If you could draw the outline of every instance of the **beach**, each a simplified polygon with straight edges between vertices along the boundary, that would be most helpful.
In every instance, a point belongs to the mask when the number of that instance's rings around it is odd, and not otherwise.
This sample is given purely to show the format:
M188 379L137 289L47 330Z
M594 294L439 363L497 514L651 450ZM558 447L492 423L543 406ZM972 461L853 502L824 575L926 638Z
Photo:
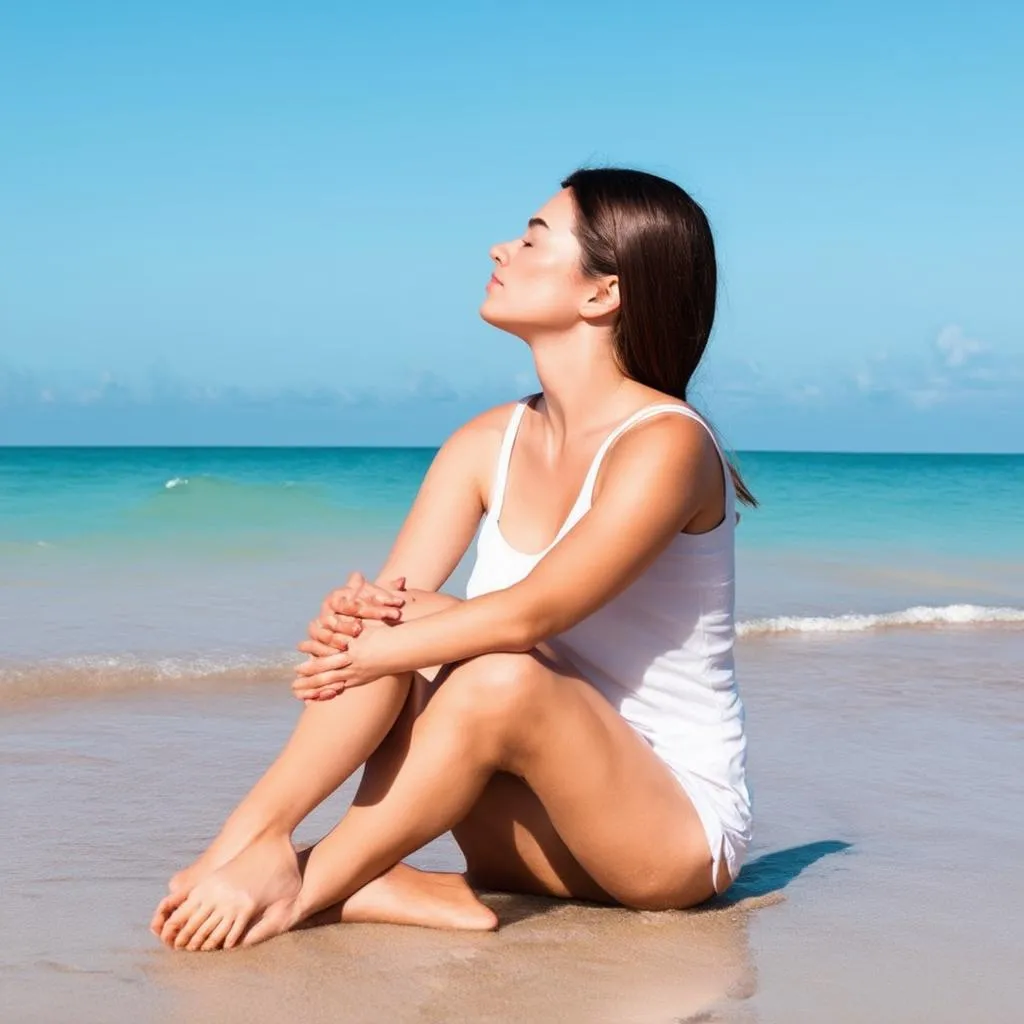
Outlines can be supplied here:
M1024 857L1024 546L1020 521L1024 459L894 462L878 457L745 457L744 467L765 511L744 511L740 531L738 675L747 713L755 840L747 866L726 897L691 912L654 914L487 894L502 923L495 934L469 935L387 926L351 925L305 930L249 950L204 955L170 954L145 929L169 874L194 857L286 737L300 709L288 692L290 652L324 592L352 569L377 566L430 457L427 450L255 454L190 451L34 455L0 452L0 630L0 798L8 841L0 849L4 928L0 932L0 1016L5 1022L235 1020L679 1022L1017 1021L1024 996L1024 890L1019 876ZM298 841L315 841L344 811L355 779L298 829ZM411 859L420 868L460 870L458 849L444 836ZM447 587L460 594L464 566Z

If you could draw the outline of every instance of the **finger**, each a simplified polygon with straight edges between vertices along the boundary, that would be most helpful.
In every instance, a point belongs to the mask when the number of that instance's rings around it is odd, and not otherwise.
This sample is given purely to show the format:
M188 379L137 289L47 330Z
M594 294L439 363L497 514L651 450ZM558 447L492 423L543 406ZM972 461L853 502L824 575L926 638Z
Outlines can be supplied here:
M404 605L406 596L373 584L367 584L355 595L356 601L398 606Z
M360 619L354 616L334 614L319 620L321 628L325 628L349 637L359 636L363 629L363 625Z
M297 645L298 650L315 658L332 656L338 653L337 649L321 642L310 640L306 640Z
M335 634L339 634L348 639L358 635L364 630L361 620L352 616L338 616L332 612L328 612L311 621L307 628L307 638L326 644L332 643Z
M300 664L294 669L296 676L312 678L324 672L341 669L351 664L351 655L347 652L339 652L335 651L329 656L311 658Z
M331 654L347 649L349 642L354 638L352 634L337 632L326 625L322 624L315 629L311 628L308 633L307 638L331 649ZM356 635L363 630L361 626Z
M321 618L324 622L333 615L344 615L356 618L360 617L361 604L356 599L353 593L343 592L332 596L325 611L321 614Z
M216 928L203 943L201 947L201 951L211 951L220 948L224 943L231 928L233 921L231 917L226 916L221 918Z
M327 656L312 657L296 666L295 671L297 676L313 677L322 672L335 670L343 668L351 663L351 657L350 652L331 649L331 654Z
M297 678L293 683L292 688L295 696L304 699L318 697L326 691L333 691L330 696L336 696L347 684L344 671L326 672L312 679Z
M311 625L310 636L317 639L321 639L321 642L330 642L322 638L323 631L340 634L348 638L352 638L361 634L364 628L361 620L357 617L349 615L339 615L332 613L317 620L316 632L322 635L315 636Z
M297 680L292 684L293 694L296 698L306 701L315 701L323 699L329 699L335 696L345 688L344 680L335 680L314 685L305 680Z
M343 605L335 610L337 614L352 616L358 618L378 621L400 616L400 606L385 603L371 598L366 598ZM325 619L325 623L329 620Z
M203 923L195 932L187 944L186 948L190 951L199 951L213 932L223 922L223 911L214 908Z
M335 682L316 687L304 686L296 689L294 695L299 699L311 702L318 702L335 698L346 688L343 681L335 681Z
M390 586L396 590L401 591L406 589L407 577L401 576L390 582Z

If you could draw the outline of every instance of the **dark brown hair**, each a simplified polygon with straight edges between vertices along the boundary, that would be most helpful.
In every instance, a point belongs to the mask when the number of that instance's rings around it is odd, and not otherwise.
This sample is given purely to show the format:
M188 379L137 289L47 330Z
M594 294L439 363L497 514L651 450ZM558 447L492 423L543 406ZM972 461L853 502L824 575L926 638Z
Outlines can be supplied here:
M633 169L579 169L563 181L561 186L572 190L576 208L576 233L582 249L582 272L591 277L614 275L619 279L620 305L614 332L615 355L623 372L632 380L686 401L688 386L707 346L715 316L717 277L715 249L711 229L703 209L679 186L663 178ZM734 465L728 464L739 500L754 507L758 504Z

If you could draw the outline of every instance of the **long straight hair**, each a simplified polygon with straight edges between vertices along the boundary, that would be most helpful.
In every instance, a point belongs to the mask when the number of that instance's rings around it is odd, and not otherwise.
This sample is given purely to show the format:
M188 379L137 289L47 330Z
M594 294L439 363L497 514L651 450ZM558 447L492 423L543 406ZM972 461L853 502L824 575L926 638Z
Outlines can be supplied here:
M687 390L707 346L715 315L717 283L716 255L711 229L702 207L678 185L658 176L633 169L579 169L561 183L573 193L576 210L576 232L582 251L582 272L591 277L614 275L619 279L620 305L613 333L614 354L624 375L638 382L686 402ZM739 500L752 507L758 504L732 461L727 462Z

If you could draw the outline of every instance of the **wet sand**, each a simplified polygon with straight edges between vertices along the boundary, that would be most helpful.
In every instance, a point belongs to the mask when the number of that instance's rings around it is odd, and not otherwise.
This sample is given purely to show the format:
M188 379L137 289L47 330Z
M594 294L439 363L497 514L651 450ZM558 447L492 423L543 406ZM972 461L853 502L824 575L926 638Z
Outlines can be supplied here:
M685 1021L1018 1021L1024 1014L1024 884L1024 629L950 628L744 641L740 651L757 829L751 861L725 901L690 913L648 914L489 895L503 925L496 934L464 935L389 926L334 926L283 937L253 950L204 955L170 954L152 939L145 926L169 873L193 857L287 734L298 710L281 685L235 683L200 693L195 686L91 699L50 699L5 706L0 724L0 811L7 841L0 849L0 1017L6 1023L170 1021L666 1022ZM412 859L419 866L458 870L459 852L443 837ZM350 786L299 829L299 840L314 840L344 809Z

